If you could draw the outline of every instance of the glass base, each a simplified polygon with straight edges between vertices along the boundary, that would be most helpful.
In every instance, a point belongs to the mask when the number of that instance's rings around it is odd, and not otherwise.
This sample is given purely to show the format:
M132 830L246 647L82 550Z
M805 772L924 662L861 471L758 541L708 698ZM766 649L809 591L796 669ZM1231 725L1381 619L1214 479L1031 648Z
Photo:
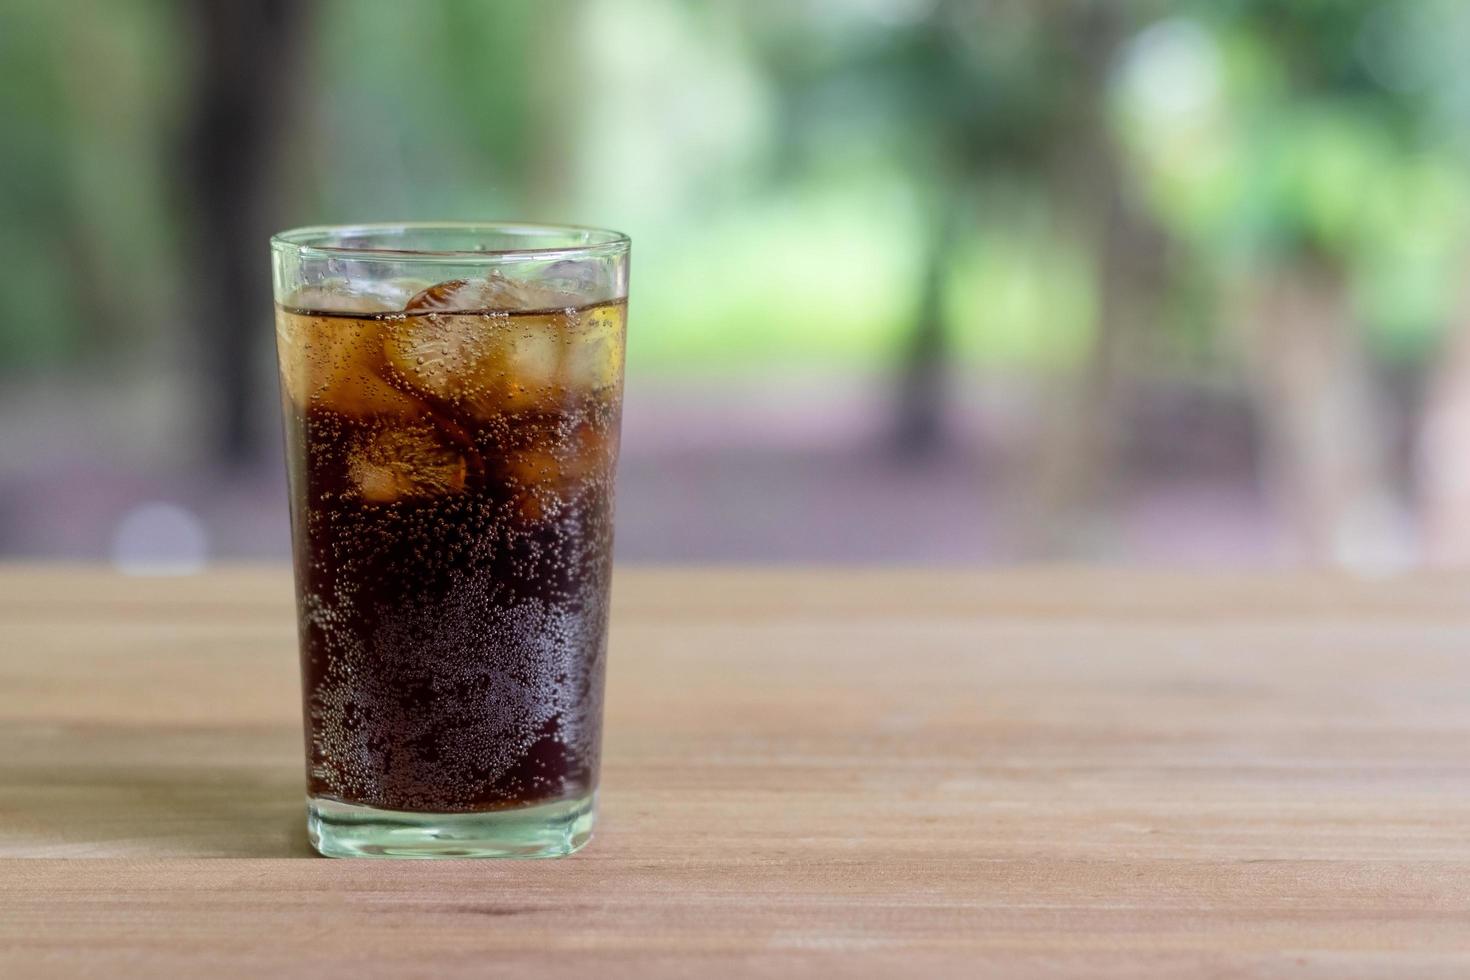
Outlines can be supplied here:
M539 858L565 856L578 850L589 841L595 818L595 793L574 799L524 808L472 813L420 813L384 810L325 799L308 799L308 835L317 852L328 857L450 858Z

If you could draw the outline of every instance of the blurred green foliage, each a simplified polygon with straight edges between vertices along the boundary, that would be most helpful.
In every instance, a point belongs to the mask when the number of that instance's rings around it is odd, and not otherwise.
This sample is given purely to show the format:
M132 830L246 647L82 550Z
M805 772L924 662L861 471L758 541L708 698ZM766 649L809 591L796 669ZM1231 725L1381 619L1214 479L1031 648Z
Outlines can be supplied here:
M281 213L294 223L421 218L525 217L621 227L635 237L633 370L732 371L794 366L876 369L891 358L914 320L932 227L947 212L965 216L944 256L943 302L955 357L1027 371L1067 367L1085 356L1097 311L1096 244L1080 231L1079 156L1098 117L1123 149L1122 192L1140 201L1174 246L1166 327L1207 342L1224 327L1228 293L1269 265L1311 260L1343 275L1364 328L1388 357L1425 358L1450 320L1468 258L1470 77L1461 43L1470 35L1470 6L1451 0L1141 0L1119 3L895 0L695 3L691 0L437 0L415 3L332 0L318 4L304 58L292 65L291 128L278 156ZM194 56L181 3L9 1L0 15L0 115L6 220L0 224L0 257L9 287L0 329L0 373L63 366L98 352L168 347L190 326L175 297L190 260L181 249L177 157Z
M1124 69L1120 128L1139 162L1140 180L1156 210L1173 232L1192 246L1198 262L1248 276L1265 266L1305 259L1336 270L1346 277L1363 327L1383 355L1403 359L1427 357L1454 311L1470 243L1470 190L1459 132L1465 119L1448 101L1470 84L1459 49L1444 42L1470 33L1470 8L1455 2L1339 0L1286 4L1255 0L1200 1L1147 28L1136 38Z

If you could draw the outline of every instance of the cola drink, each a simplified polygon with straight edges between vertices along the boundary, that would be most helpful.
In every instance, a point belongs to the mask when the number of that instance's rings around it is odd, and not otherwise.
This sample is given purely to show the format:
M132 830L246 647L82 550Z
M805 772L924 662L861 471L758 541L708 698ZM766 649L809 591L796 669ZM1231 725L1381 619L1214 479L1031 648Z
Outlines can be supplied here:
M437 283L324 281L297 288L279 299L276 312L301 647L309 793L313 799L410 813L485 813L589 797L597 780L613 527L613 479L618 450L626 301L587 302L576 290L489 274Z

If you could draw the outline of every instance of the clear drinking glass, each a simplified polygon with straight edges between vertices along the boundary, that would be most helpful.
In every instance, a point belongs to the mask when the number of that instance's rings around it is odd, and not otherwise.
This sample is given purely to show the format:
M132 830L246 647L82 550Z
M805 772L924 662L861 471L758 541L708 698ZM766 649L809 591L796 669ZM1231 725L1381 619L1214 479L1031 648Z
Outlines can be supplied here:
M613 531L613 494L620 422L629 240L614 231L507 224L425 224L303 228L276 235L271 241L303 682L310 838L317 851L328 856L553 856L573 852L589 839L595 816Z

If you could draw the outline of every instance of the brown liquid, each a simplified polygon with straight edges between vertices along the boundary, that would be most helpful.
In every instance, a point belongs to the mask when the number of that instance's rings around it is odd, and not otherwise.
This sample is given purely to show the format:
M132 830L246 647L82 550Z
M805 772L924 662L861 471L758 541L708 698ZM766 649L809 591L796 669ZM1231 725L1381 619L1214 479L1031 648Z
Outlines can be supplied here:
M621 399L622 305L532 314L333 315L278 310L303 668L310 794L387 809L459 813L535 804L584 795L596 786L612 545L612 495ZM617 357L617 366L587 372L588 357Z

